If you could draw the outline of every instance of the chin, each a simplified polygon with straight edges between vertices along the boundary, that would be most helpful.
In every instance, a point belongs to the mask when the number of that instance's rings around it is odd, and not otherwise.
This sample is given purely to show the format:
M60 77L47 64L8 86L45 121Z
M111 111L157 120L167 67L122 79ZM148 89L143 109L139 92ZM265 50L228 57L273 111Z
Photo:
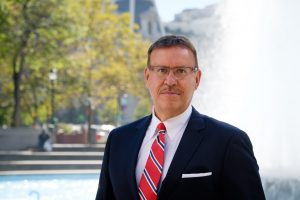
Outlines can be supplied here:
M162 110L166 112L174 112L182 110L182 107L184 106L181 106L175 103L170 101L171 102L167 102L163 104L159 104L159 106L161 109Z

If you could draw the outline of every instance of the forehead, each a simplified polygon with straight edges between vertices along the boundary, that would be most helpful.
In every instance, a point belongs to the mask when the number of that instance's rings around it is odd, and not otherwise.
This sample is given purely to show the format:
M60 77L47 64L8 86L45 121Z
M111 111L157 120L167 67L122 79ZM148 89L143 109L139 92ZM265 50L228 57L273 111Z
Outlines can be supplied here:
M150 56L150 64L153 65L175 66L194 66L195 64L195 58L191 50L185 47L179 46L171 46L173 47L168 47L158 48L153 50Z

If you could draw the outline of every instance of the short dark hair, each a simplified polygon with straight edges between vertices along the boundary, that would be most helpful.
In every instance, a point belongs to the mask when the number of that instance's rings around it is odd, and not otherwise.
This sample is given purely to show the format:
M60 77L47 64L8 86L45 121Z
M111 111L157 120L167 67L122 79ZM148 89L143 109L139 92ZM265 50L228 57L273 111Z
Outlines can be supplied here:
M199 67L198 66L197 52L194 46L190 41L189 39L184 36L172 35L168 35L160 37L157 41L156 41L149 47L148 52L147 66L149 67L150 65L150 56L151 54L155 49L172 47L177 46L181 46L190 50L191 50L194 56L195 60L195 67Z

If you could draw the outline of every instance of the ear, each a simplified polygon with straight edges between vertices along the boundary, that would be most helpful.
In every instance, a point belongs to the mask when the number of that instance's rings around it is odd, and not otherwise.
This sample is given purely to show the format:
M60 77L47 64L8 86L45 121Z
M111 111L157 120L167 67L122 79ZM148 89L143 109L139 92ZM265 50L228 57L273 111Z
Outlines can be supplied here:
M197 71L197 73L195 79L195 91L197 89L200 83L202 73L200 69Z
M144 70L144 81L146 86L148 87L149 71L149 69L147 66Z

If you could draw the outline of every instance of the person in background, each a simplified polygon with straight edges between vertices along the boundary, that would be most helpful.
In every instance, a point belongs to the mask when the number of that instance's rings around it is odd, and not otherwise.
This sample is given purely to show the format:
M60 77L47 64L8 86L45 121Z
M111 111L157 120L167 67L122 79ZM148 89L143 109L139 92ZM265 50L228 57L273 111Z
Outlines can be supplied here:
M51 139L48 133L47 132L46 128L43 127L41 132L38 137L38 150L43 151L52 151L52 148Z

